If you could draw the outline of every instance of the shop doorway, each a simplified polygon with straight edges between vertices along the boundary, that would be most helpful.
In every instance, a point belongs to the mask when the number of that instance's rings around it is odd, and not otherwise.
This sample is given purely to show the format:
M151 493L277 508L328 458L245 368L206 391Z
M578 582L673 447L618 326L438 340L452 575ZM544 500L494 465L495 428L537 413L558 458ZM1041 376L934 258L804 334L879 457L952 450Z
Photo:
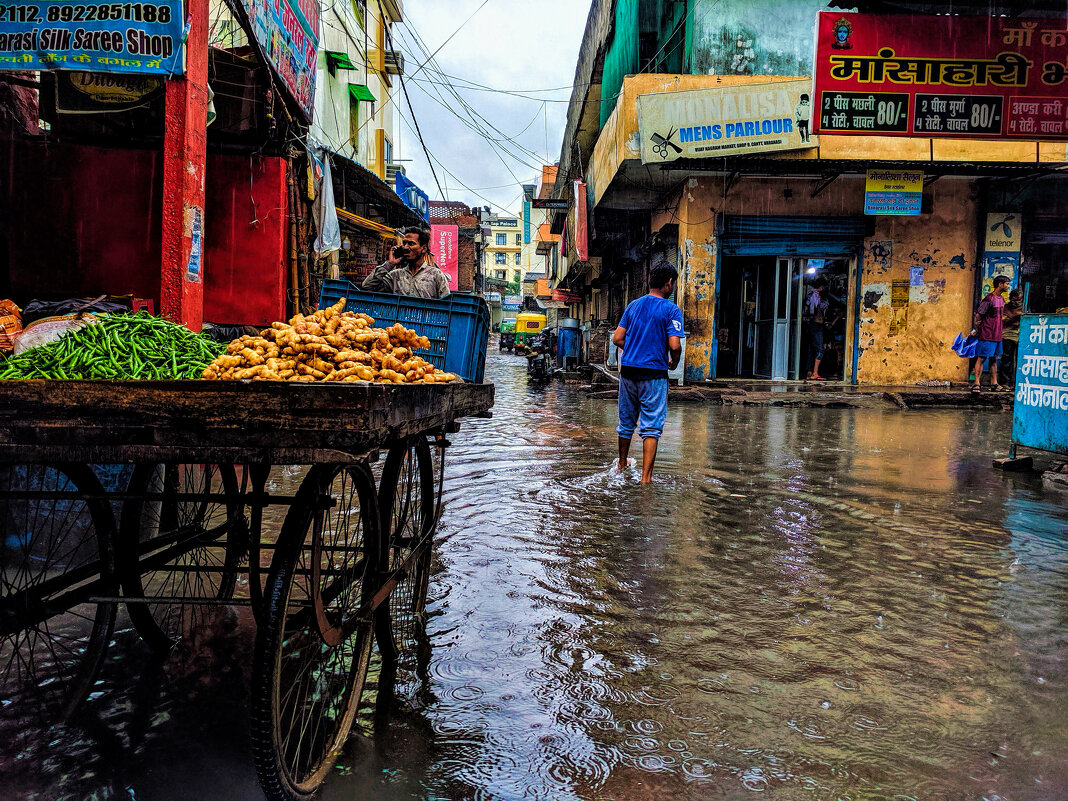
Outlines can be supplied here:
M822 258L758 256L754 257L724 257L722 271L718 340L717 377L759 378L784 381L804 379L813 368L816 356L820 355L819 378L826 380L842 380L844 376L848 287L850 258Z

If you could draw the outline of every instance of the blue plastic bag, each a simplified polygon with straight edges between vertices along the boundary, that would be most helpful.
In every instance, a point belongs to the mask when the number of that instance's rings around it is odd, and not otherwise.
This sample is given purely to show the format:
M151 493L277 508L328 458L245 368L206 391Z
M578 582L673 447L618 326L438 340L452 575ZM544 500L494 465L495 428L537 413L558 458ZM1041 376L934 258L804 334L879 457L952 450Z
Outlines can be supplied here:
M955 352L962 358L970 359L975 357L978 340L976 337L958 334L951 348Z

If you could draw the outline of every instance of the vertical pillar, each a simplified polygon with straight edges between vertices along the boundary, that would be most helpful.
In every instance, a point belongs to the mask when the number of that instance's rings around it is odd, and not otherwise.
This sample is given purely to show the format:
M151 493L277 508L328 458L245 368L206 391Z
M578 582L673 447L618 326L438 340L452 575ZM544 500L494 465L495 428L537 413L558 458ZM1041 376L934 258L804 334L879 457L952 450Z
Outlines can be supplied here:
M163 164L162 218L161 313L168 318L199 332L203 322L204 214L206 152L208 48L208 0L186 0L189 29L186 45L184 77L178 76L166 83Z

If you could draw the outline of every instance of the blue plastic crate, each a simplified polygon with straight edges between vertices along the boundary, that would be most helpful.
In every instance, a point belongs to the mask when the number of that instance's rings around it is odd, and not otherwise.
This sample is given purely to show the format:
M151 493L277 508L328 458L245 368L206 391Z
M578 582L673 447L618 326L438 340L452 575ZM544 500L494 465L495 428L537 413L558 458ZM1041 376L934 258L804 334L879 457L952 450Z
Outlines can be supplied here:
M319 309L331 306L343 297L347 299L346 311L368 314L374 318L376 327L387 327L398 322L431 340L431 349L415 352L437 368L456 374L469 381L479 383L483 382L490 318L488 307L481 297L464 293L454 293L440 300L362 291L346 280L326 279L323 284L319 304Z

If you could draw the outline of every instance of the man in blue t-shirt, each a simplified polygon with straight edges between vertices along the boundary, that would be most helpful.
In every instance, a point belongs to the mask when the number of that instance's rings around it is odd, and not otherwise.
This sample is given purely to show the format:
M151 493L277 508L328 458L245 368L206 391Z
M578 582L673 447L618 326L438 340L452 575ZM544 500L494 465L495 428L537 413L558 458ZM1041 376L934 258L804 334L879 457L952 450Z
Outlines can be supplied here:
M619 414L618 435L619 456L618 469L625 470L633 433L640 420L639 433L643 440L642 483L650 483L659 439L662 433L666 415L669 370L676 368L681 356L681 338L683 334L683 320L680 308L667 298L674 293L678 274L673 266L653 268L649 277L649 293L628 305L611 340L620 350Z

